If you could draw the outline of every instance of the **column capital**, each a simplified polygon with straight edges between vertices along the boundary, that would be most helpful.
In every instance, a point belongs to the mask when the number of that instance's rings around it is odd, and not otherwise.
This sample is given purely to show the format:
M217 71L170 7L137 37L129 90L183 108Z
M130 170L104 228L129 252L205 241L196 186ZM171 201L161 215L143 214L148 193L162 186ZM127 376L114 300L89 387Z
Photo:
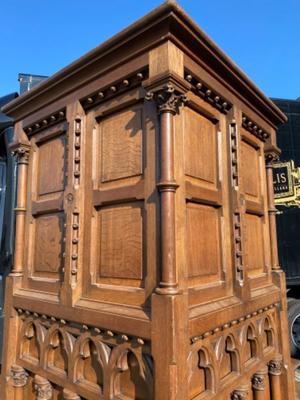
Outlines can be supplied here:
M282 357L283 356L279 355L273 358L273 359L269 361L268 366L268 370L270 375L281 375L282 371Z
M146 92L145 96L145 100L153 100L156 102L158 111L160 113L168 112L174 115L178 113L181 106L185 104L188 100L186 94L190 88L190 84L180 77L173 73L166 73L168 74L163 74L151 79L148 79L143 85Z
M272 164L280 159L279 158L279 157L281 153L280 149L277 146L271 145L265 147L265 152L264 150L266 165L268 167L272 167Z
M34 380L34 386L37 396L37 400L51 400L52 398L53 392L51 383L45 378L38 375L35 375Z
M248 399L249 391L249 385L244 385L242 386L241 386L232 392L231 396L231 400L246 400Z
M11 368L11 376L13 383L13 387L17 388L18 387L25 387L28 381L28 374L24 369L24 368L18 365L14 364Z
M255 373L252 378L252 385L253 389L257 391L261 391L265 390L266 387L265 382L265 378L268 372L268 368L267 367L265 368L260 370Z
M30 145L20 144L15 147L12 147L11 150L13 155L17 157L17 160L18 164L28 164L29 161Z

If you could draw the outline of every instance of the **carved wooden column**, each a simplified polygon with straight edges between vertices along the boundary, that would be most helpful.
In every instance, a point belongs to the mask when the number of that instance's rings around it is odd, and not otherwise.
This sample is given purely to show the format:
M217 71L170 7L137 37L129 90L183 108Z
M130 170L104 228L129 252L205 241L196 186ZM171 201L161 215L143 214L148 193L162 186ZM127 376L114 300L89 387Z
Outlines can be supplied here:
M280 269L278 257L277 242L276 217L276 210L274 202L273 176L273 162L278 160L279 154L279 149L275 148L265 150L266 171L267 177L268 202L269 216L270 235L271 245L271 253L272 269L276 270Z
M161 280L159 286L156 290L158 294L173 294L178 292L178 288L176 268L175 245L175 193L178 186L175 180L174 175L174 117L179 111L180 106L187 100L184 94L186 87L172 79L168 78L165 82L159 82L156 88L155 85L146 96L146 100L155 100L157 104L158 112L160 116L160 180L157 186L161 196Z
M278 355L271 360L268 365L270 383L271 399L274 400L282 400L281 384L282 364L282 356Z
M268 375L268 368L266 367L258 371L253 375L252 380L253 400L268 400L270 399L269 392L268 381L267 383Z
M231 395L231 400L248 400L249 398L250 389L249 384L244 384L246 385L242 385L235 390L234 391Z
M35 375L34 380L34 386L36 393L36 400L51 400L52 398L53 392L51 383L45 378L38 375Z
M175 200L181 195L176 191L179 186L175 179L176 163L174 151L177 143L175 139L175 119L180 118L176 115L186 100L185 94L191 86L182 77L170 72L163 72L149 79L144 86L147 92L146 99L155 101L159 118L159 129L157 129L157 137L159 141L159 149L156 155L156 159L159 166L160 176L157 186L160 196L160 228L161 232L160 239L161 257L159 283L151 299L152 321L151 325L152 347L152 355L155 363L154 380L154 396L156 400L188 399L187 374L188 342L188 301L187 294L182 291L183 281L179 282L178 266L176 260L176 204ZM162 334L162 325L165 324L166 328ZM156 59L162 59L158 53ZM167 63L171 60L167 59Z
M11 368L11 376L13 384L14 392L14 400L23 400L24 398L24 387L27 385L28 381L28 373L21 366L17 365L13 365Z
M63 392L63 399L66 400L81 400L80 396L79 396L75 393L67 389L64 389Z
M29 157L29 152L30 148L26 145L19 145L17 148L13 149L13 154L17 157L18 169L18 184L17 201L17 205L15 209L16 215L15 247L14 256L14 263L12 273L14 275L22 275L24 265L24 254L23 250L24 248L25 228L26 208L27 186L28 165Z

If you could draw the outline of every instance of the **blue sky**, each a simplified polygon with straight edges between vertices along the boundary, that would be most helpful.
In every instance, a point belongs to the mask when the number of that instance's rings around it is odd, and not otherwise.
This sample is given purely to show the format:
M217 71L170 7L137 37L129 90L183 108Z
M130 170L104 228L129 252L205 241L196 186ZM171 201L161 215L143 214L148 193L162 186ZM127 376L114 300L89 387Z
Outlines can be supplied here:
M1 0L0 5L0 33L1 41L0 76L0 96L18 90L17 76L19 72L46 75L51 75L125 27L161 3L161 0L43 0ZM178 0L178 2L194 20L268 96L294 99L300 96L300 47L299 43L300 7L300 0Z

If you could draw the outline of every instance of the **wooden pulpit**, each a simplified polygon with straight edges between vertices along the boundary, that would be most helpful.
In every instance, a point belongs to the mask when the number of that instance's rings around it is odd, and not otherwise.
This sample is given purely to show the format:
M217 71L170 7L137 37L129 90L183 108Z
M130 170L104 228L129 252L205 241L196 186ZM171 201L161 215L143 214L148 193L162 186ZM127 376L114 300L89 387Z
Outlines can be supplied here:
M198 27L174 2L169 1L123 31L4 107L4 111L15 119L15 135L12 149L19 163L14 267L6 283L6 312L0 400L100 399L107 400L294 400L294 387L288 346L285 283L284 275L278 264L272 174L272 163L279 153L276 143L276 126L285 121L285 116Z

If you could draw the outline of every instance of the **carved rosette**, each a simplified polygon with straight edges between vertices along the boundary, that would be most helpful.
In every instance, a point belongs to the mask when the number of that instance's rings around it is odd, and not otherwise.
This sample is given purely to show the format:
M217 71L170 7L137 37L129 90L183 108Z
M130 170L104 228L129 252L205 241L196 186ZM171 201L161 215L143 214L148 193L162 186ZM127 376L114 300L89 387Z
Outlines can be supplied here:
M263 374L257 373L252 377L252 385L253 389L257 391L261 391L265 390L265 376Z
M28 381L28 374L21 366L17 365L13 365L11 368L11 376L13 383L13 387L17 388L18 387L25 387Z
M51 400L52 398L53 392L51 383L46 379L38 375L35 375L34 382L34 388L36 392L37 400Z
M179 93L171 83L167 83L162 89L156 92L148 92L145 97L146 100L155 100L157 104L158 112L160 113L169 112L174 115L178 113L180 106L187 102L187 98L185 94Z
M268 363L268 370L270 375L277 375L277 376L281 375L282 371L282 357L278 357L273 359Z
M12 153L17 159L18 164L28 164L29 162L29 158L30 148L29 146L21 145L20 145L12 151Z

